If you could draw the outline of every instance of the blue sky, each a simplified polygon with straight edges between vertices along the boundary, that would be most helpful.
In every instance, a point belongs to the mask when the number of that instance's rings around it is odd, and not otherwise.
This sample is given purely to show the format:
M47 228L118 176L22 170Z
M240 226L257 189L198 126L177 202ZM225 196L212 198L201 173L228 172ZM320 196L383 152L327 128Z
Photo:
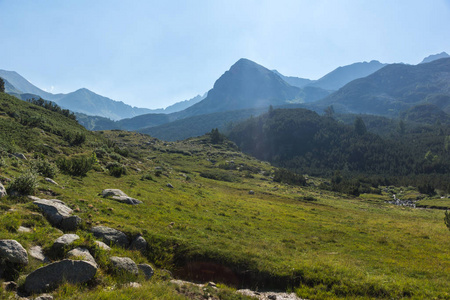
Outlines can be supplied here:
M270 69L276 69L283 74L313 79L319 78L337 67L360 61L378 60L387 63L400 62L417 64L426 56L444 51L450 54L450 0L385 0L369 1L344 0L278 1L234 0L215 1L209 0L172 1L62 0L0 0L0 69L16 71L40 88L56 93L68 93L84 86L97 93L135 106L153 108L163 107L208 91L223 73L240 58L248 58Z

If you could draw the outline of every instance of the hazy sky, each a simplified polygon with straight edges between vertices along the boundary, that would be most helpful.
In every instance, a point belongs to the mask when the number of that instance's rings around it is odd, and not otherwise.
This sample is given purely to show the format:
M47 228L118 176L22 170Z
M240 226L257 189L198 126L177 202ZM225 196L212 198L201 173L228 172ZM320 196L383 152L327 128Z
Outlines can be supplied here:
M360 61L377 60L388 63L399 62L417 64L426 56L444 51L450 54L450 0L358 0L265 1L261 0L198 0L161 1L77 0L0 0L0 69L14 70L42 89L55 93L67 93L85 87L99 94L136 106L152 108L163 107L208 91L223 73L240 58L245 57L271 69L276 69L285 75L316 79L338 67Z

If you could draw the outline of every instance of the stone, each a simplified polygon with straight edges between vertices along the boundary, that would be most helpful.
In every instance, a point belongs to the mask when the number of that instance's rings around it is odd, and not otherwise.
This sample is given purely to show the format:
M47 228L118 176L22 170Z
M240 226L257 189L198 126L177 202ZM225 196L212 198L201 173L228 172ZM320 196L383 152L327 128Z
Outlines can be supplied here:
M14 263L26 265L28 264L28 256L27 252L23 246L18 242L15 240L0 240L0 257L9 262Z
M55 199L50 200L44 199L41 199L33 202L33 204L37 205L41 209L48 220L53 226L59 226L64 218L70 217L71 213L72 213L72 209L68 207L65 203L59 200Z
M74 231L81 225L82 221L82 220L79 216L75 215L74 216L70 216L66 218L63 218L62 222L61 220L60 228L64 231Z
M52 179L50 178L45 178L44 180L55 185L60 185Z
M32 229L27 227L19 226L18 230L17 231L21 233L30 233L34 231Z
M54 299L53 296L52 296L48 294L43 294L38 297L33 299L36 300L52 300Z
M1 182L0 185L0 198L5 197L3 196L7 196L7 194L6 190L2 184Z
M42 267L34 271L27 276L23 286L26 292L31 293L38 293L54 289L59 285L65 282L76 284L84 283L94 278L98 268L93 263L86 261L78 261L66 259Z
M252 190L250 190L249 193L250 195L254 195L256 193Z
M166 187L167 186L169 188L174 188L172 184L171 183L167 183Z
M77 257L83 259L81 260L92 262L95 266L99 267L98 266L93 256L90 254L89 250L85 248L78 247L72 250L67 253L69 259L72 258Z
M16 282L12 281L7 281L9 282L3 282L2 284L2 288L6 291L16 291L18 286Z
M92 234L93 233L95 237L102 239L105 243L109 245L114 244L123 247L129 247L127 246L131 243L130 242L127 236L122 232L118 230L104 226L98 226L91 228L91 230Z
M101 249L107 251L111 251L111 248L103 242L95 240L97 241L93 242Z
M112 267L115 271L131 273L131 274L138 275L138 268L135 262L131 259L127 257L123 257L112 256L110 259L112 266Z
M42 262L47 262L49 261L48 258L46 258L43 252L43 250L41 246L34 246L30 248L28 252L30 256Z
M127 196L124 192L118 189L104 189L102 192L102 196L104 197L115 196Z
M111 198L119 202L132 205L142 204L143 202L134 198L127 196L112 196Z
M146 264L139 264L138 267L140 270L144 275L147 280L151 279L152 275L153 277L154 272L153 268L150 265Z
M78 235L74 234L64 234L64 235L58 238L57 238L52 247L57 250L59 250L73 243L74 241L79 239L80 238Z
M124 287L137 288L141 287L141 284L136 282L130 282L124 285L126 286Z
M137 236L132 242L130 246L130 249L133 250L137 250L144 254L147 252L147 248L148 244L146 240L141 236Z
M20 159L27 160L26 156L22 153L15 153L12 155Z

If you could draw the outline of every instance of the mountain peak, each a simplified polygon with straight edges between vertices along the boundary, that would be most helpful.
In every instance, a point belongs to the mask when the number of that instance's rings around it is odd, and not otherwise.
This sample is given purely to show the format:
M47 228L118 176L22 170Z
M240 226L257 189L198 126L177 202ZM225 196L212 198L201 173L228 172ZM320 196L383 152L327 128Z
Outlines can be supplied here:
M450 57L450 55L445 52L441 52L441 53L430 55L424 58L422 62L420 64L432 62L432 61L443 58L447 58Z

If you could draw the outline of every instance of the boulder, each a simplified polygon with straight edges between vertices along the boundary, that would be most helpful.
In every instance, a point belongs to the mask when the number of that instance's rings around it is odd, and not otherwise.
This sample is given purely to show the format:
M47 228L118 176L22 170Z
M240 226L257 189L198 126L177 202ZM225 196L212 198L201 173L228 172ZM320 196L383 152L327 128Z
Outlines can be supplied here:
M27 276L23 286L26 292L31 293L38 293L53 289L62 283L67 282L73 284L77 284L84 283L92 279L95 275L97 271L97 267L93 263L86 261L77 261L65 259L42 267L34 271Z
M7 281L9 282L3 282L2 285L3 290L8 291L16 291L18 286L16 282L12 281Z
M15 153L12 155L20 159L27 160L26 156L22 153Z
M20 227L17 230L18 232L23 233L30 233L34 231L31 228L22 226L18 226Z
M171 183L167 183L166 187L167 186L169 188L174 188L172 184Z
M67 253L69 259L70 258L74 258L75 257L83 259L81 260L92 262L95 266L99 267L98 266L94 258L90 253L88 249L79 247L76 248L72 250Z
M46 258L43 252L43 250L41 246L34 246L30 248L28 252L30 256L42 262L48 262L48 258Z
M141 236L137 236L132 242L130 246L130 249L133 250L137 250L144 254L146 253L148 244L146 240Z
M112 196L111 198L119 202L132 205L142 204L142 201L138 200L134 198L132 198L128 196Z
M111 249L110 247L103 242L95 240L97 241L93 242L101 249L106 251L110 251Z
M115 271L131 273L131 274L138 275L138 268L135 262L131 259L127 257L123 257L112 256L110 259L112 266L112 267Z
M52 179L50 178L45 178L44 180L55 185L58 185L58 183Z
M52 296L48 294L43 294L38 297L33 299L36 300L52 300L54 299L53 296Z
M74 234L64 234L64 235L60 237L57 239L56 240L53 245L52 248L56 250L59 250L73 243L74 241L79 239L80 238L78 235Z
M144 275L147 280L151 279L152 275L153 277L154 272L153 268L150 265L146 264L139 264L138 267Z
M0 198L5 197L3 196L7 196L7 194L6 190L2 184L1 182L0 185Z
M27 265L28 263L28 257L27 252L21 244L15 240L0 240L0 257L7 261L8 262Z
M64 218L69 218L72 212L72 209L68 207L65 203L59 200L54 199L50 200L45 199L41 199L33 202L33 204L37 205L41 209L48 220L53 226L59 226Z
M115 196L127 196L124 192L118 189L104 189L102 192L102 196L104 197Z
M115 244L122 247L127 247L131 243L130 242L127 236L122 232L115 229L104 226L98 226L91 228L91 230L92 234L93 233L95 237L102 239L107 245Z
M60 228L64 231L74 231L79 227L82 222L82 219L78 216L77 215L73 215L62 219L60 226Z

